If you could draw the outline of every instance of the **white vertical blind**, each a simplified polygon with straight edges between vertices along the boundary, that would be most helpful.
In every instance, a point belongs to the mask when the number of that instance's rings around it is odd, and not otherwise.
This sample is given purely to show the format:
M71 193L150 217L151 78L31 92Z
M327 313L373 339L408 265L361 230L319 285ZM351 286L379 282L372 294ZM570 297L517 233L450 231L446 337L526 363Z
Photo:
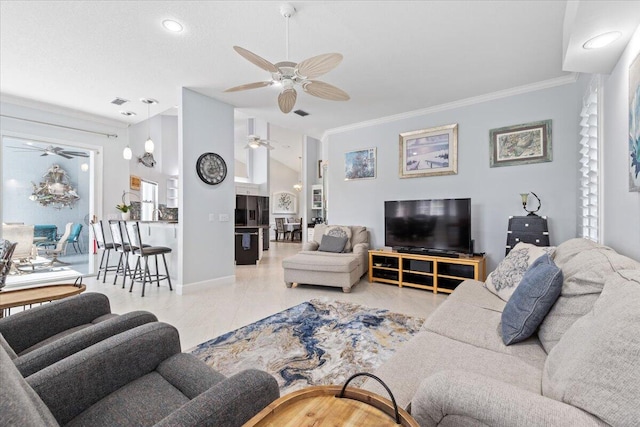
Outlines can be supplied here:
M580 144L580 195L580 203L579 218L581 236L599 242L600 237L599 232L600 210L599 202L600 198L599 165L598 111L598 91L600 84L599 76L593 76L586 94L583 99L583 107L581 112L580 133L581 137Z

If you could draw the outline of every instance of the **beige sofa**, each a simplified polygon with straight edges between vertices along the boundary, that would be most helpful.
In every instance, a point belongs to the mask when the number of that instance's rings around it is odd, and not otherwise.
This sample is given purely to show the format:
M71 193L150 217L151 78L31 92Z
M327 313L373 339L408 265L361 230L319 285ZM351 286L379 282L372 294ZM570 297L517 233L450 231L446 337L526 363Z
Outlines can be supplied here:
M284 270L284 280L287 287L291 288L294 283L339 287L346 293L350 292L352 288L368 270L369 235L366 227L360 226L330 226L322 224L315 225L313 240L303 244L302 251L295 255L284 259L282 263ZM348 229L350 235L343 253L335 253L318 251L323 235L335 227Z
M617 253L611 249L584 239L572 239L558 246L553 260L563 273L562 293L533 336L520 343L504 346L500 333L501 314L506 303L487 290L482 283L470 280L463 282L426 321L421 330L374 373L383 379L393 392L399 405L409 409L421 426L520 426L596 426L607 425L626 426L637 425L640 415L640 263ZM385 396L385 390L370 380L363 387Z

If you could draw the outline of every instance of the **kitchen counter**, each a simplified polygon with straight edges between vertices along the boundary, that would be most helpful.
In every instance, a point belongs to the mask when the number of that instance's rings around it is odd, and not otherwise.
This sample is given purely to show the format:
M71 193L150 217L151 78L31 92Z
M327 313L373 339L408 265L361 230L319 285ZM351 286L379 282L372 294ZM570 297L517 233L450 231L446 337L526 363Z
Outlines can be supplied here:
M144 220L146 221L140 220L134 220L132 221L136 221L142 224L176 224L180 221L176 220L162 220L152 221Z

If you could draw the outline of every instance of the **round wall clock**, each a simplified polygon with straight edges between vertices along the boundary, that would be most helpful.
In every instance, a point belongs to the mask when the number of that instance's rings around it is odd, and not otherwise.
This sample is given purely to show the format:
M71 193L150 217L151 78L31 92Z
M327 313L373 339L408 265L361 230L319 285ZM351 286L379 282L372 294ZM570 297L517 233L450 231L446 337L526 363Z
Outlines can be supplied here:
M203 153L198 159L196 163L196 170L200 179L207 184L212 185L220 184L226 177L227 171L227 167L223 158L219 155L215 153Z

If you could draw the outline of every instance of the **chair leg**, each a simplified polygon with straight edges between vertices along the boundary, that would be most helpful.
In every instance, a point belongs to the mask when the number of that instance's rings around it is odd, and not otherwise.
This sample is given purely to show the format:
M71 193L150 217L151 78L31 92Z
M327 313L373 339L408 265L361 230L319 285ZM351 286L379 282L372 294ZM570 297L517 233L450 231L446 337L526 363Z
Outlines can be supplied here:
M136 279L138 275L143 273L142 271L138 272L139 269L141 269L141 257L137 257L136 263L134 269L133 275L131 277L131 282L129 292L132 292L133 287Z
M105 269L103 277L103 283L105 283L107 270L108 270L109 266L110 249L105 249L103 253L103 258L106 251L106 260Z
M160 279L158 261L158 256L156 255L153 257L155 258L155 262L156 274L155 273L157 286L158 288L160 285Z
M143 275L142 292L142 297L144 297L145 288L147 277L148 276L151 283L151 279L148 266L148 258L146 255L144 258L144 263L145 263Z
M116 285L118 275L120 274L121 268L123 268L122 264L123 260L123 255L124 255L121 251L120 255L117 268L116 269L114 278L113 285Z
M103 264L106 252L106 250L103 250L98 270L97 279L98 281L100 277L100 275L103 271ZM106 277L106 269L104 272L103 279ZM104 279L103 282L104 284Z
M171 292L172 290L172 285L169 273L165 256L164 252L162 255L166 273L167 279L169 286Z

